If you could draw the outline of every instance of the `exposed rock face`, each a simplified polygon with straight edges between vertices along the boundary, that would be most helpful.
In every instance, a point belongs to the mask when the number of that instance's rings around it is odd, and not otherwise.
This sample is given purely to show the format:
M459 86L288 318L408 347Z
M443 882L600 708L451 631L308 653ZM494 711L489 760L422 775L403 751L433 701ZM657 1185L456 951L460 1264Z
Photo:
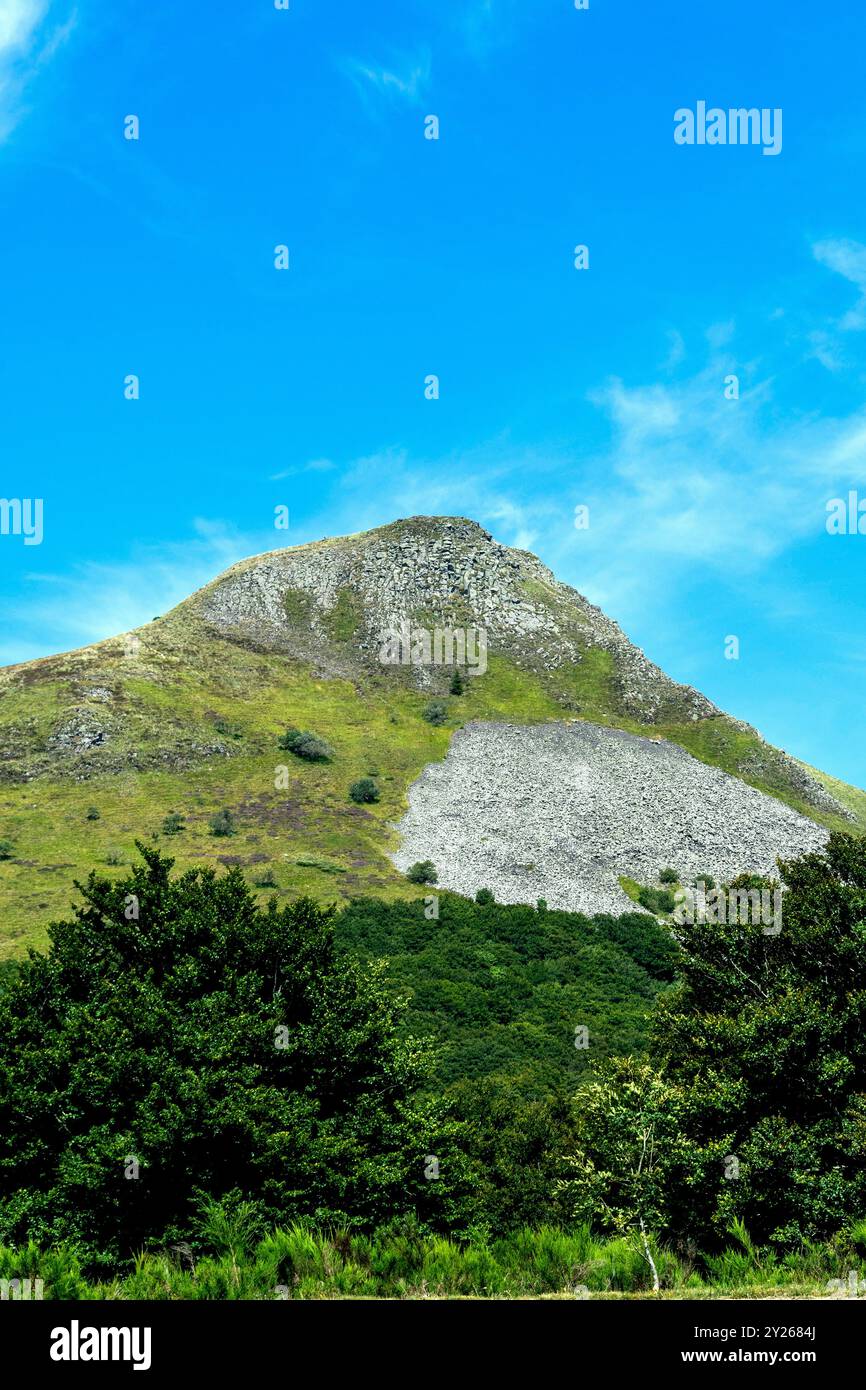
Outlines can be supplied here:
M791 858L825 844L827 832L780 802L695 759L678 746L584 723L524 727L488 723L467 725L456 733L444 763L430 764L409 792L409 810L400 825L401 847L392 859L403 872L414 862L431 859L437 867L439 885L470 896L485 886L502 902L547 901L550 907L617 914L635 907L618 882L621 874L642 883L655 882L662 867L673 866L684 884L705 873L722 882L742 872L774 873L776 857Z
M198 610L205 622L226 637L286 652L308 661L323 675L354 675L360 661L374 667L383 633L403 621L443 627L484 627L490 654L503 654L519 666L567 684L568 674L591 652L607 654L611 669L612 713L646 725L689 723L722 715L715 705L692 687L674 682L626 637L619 626L573 588L557 580L535 555L499 544L479 524L464 518L416 517L362 534L271 552L236 565L197 596ZM762 742L745 774L770 784L780 779L811 807L849 818L850 814L799 762ZM430 669L411 667L402 674L420 688L430 685ZM562 692L556 696L565 708L580 709ZM731 727L757 736L749 725L731 720Z
M200 612L220 632L317 659L325 666L336 658L330 648L340 613L357 615L352 645L374 662L384 631L403 620L440 625L485 627L490 652L503 652L527 668L551 671L578 662L588 646L612 655L622 708L647 724L673 714L695 720L720 713L701 693L672 681L626 638L619 626L575 590L562 583L532 554L500 545L477 523L461 518L413 518L368 533L270 553L234 567L203 594Z

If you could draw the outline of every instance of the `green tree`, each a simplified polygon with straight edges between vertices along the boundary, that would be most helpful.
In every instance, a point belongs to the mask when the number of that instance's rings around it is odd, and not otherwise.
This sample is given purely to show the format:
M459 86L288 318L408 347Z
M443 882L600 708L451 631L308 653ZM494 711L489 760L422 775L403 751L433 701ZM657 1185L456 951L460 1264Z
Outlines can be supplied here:
M464 694L464 684L459 667L455 666L451 678L449 689L451 695L458 696Z
M779 864L785 888L781 903L781 930L760 920L678 923L679 983L657 1000L649 1051L655 1068L630 1077L631 1061L616 1064L623 1070L596 1079L577 1099L580 1138L570 1190L576 1216L641 1221L669 1237L688 1239L709 1250L722 1244L733 1230L746 1230L757 1244L773 1243L786 1250L834 1235L866 1211L866 840L834 832L824 851ZM636 1165L635 1156L646 1135L657 1156L650 1170ZM770 883L752 874L732 881L743 890Z
M406 875L410 882L418 884L437 884L438 876L435 866L431 860L417 862L410 866Z
M89 1257L123 1257L151 1240L177 1239L190 1229L191 1200L198 1192L219 1199L231 1191L256 1204L262 1218L287 1223L296 1217L366 1228L401 1212L414 1211L429 1225L461 1222L465 1165L457 1146L458 1127L436 1102L414 1100L429 1058L426 1047L398 1033L400 1009L387 998L379 971L336 956L330 912L303 898L279 910L274 899L261 907L236 868L223 875L200 868L172 877L172 861L138 843L143 861L119 882L91 874L70 920L52 924L48 954L32 953L0 995L0 1241L76 1241ZM439 1179L424 1178L429 1155L439 1158Z

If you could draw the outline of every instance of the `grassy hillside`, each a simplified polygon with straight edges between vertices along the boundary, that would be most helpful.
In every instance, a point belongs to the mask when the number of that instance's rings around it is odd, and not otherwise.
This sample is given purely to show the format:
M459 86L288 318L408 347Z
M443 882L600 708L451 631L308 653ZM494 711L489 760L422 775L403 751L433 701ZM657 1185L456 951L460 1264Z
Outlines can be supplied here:
M408 787L429 761L444 757L454 729L469 719L502 719L527 724L553 719L582 718L679 743L697 757L722 767L835 828L841 819L812 811L771 768L749 775L748 764L764 747L725 717L646 727L627 717L618 706L610 654L589 648L580 662L555 676L519 668L504 656L492 656L486 675L469 679L463 696L448 697L446 724L435 728L422 716L430 697L382 669L347 678L318 676L310 664L217 638L185 607L139 631L136 654L127 656L122 638L0 673L0 840L8 843L0 868L0 960L44 941L46 924L68 906L70 881L94 868L129 863L136 837L168 845L181 867L203 862L237 863L279 896L307 893L329 902L370 894L388 899L421 897L392 867L386 853L396 844L393 823L404 811ZM277 737L291 724L327 737L336 754L329 763L305 763L277 748ZM355 806L347 795L353 780L373 775L382 797L375 805ZM219 839L210 832L209 820L222 806L232 810L238 833ZM866 826L866 793L833 789ZM171 811L186 818L182 832L167 839L161 825ZM286 787L274 785L280 765L288 768ZM104 732L103 744L80 746Z

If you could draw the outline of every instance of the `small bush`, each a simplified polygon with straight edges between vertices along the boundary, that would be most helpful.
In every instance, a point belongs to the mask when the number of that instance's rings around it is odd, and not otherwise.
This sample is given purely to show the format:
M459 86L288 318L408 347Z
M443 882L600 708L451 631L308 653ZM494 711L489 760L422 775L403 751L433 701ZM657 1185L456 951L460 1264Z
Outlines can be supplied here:
M162 826L163 833L167 835L175 835L185 829L185 819L180 813L172 812L163 819Z
M352 801L361 804L376 803L380 797L379 789L370 777L364 777L353 783L349 790L349 795Z
M15 846L10 840L0 840L0 860L7 860L12 858L15 852Z
M101 812L94 806L90 806L86 813L86 819L90 821L94 821L101 818Z
M446 705L441 701L430 701L422 712L423 719L435 726L440 726L445 723L447 712Z
M676 870L670 867L664 867L659 874L659 883L671 885L679 882L678 874Z
M333 757L334 750L325 740L309 731L303 731L296 728L288 728L278 741L278 746L282 749L290 752L297 757L310 761L326 761Z
M490 905L495 902L495 898L493 892L487 888L483 888L478 890L475 896L475 902L480 905Z
M262 874L253 880L257 887L267 888L268 887L274 888L278 886L277 881L274 875L273 870L269 868Z
M708 874L697 874L693 880L693 887L698 888L702 883L705 888L708 891L716 887L716 881L712 875Z
M451 679L449 690L452 695L458 696L464 694L464 683L459 668L455 666Z
M110 849L106 852L105 859L105 864L112 866L117 866L124 863L121 852L115 849Z
M645 886L640 889L638 896L638 902L648 911L656 915L668 914L673 912L676 904L674 896L670 891L649 886Z
M426 860L417 862L410 866L406 875L409 881L416 884L436 884L438 880L438 874L432 861Z
M210 819L209 824L211 834L218 837L230 836L236 833L233 815L228 808L223 808Z

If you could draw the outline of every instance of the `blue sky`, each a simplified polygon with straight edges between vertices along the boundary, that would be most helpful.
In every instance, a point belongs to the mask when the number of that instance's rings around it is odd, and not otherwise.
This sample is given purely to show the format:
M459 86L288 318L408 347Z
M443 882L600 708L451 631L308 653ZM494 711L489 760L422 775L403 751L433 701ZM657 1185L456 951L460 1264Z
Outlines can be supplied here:
M847 780L866 785L866 749L854 739L866 695L864 536L827 534L826 502L866 487L866 84L866 8L830 0L731 0L725 7L601 0L578 12L570 0L399 0L293 0L284 12L270 0L115 7L84 0L0 0L0 406L3 423L1 496L45 499L42 545L0 535L3 606L0 663L78 646L150 620L241 556L422 513L469 514L507 543L525 546L612 615L652 658L793 753ZM782 109L784 146L776 158L753 146L677 146L673 112L697 105ZM290 507L290 534L272 528L278 504ZM590 246L590 270L575 271L573 247ZM140 400L124 399L124 378L139 375ZM140 117L140 140L123 139L128 114ZM726 636L740 637L740 660L724 660ZM274 270L277 244L289 246L290 270ZM575 505L590 506L589 529L574 528ZM424 379L439 375L440 399L425 400ZM439 141L423 138L429 114L440 119ZM739 400L724 399L728 375L739 376Z

